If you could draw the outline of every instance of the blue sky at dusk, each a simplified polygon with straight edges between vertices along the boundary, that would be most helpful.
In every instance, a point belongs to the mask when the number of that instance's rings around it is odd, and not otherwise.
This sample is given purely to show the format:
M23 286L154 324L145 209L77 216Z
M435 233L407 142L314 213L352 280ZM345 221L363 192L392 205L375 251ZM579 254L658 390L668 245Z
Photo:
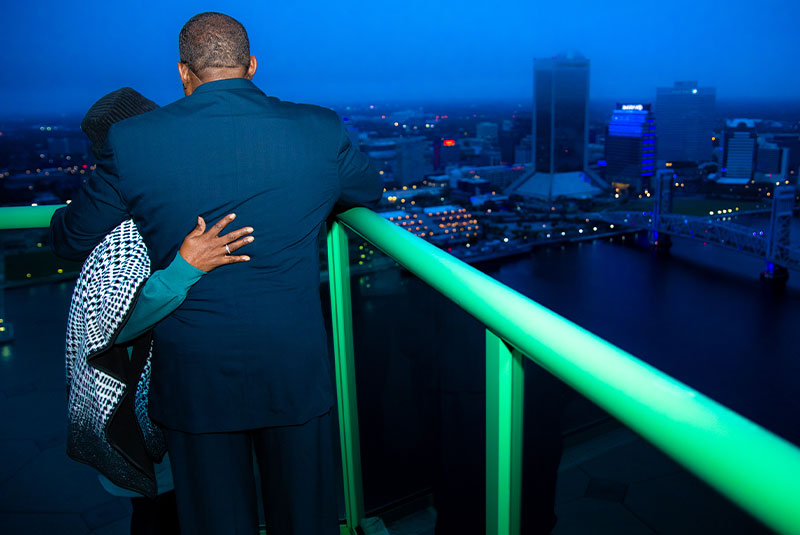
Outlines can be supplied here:
M99 96L122 86L131 86L163 105L182 96L176 68L178 33L183 23L197 12L212 10L226 12L243 22L251 37L251 51L260 60L255 82L269 94L291 100L324 104L445 101L531 101L532 59L574 49L591 59L591 96L595 99L654 99L655 87L671 85L677 79L697 79L701 85L717 86L719 100L748 98L800 99L800 70L794 60L800 51L800 2L784 0L710 2L701 0L580 2L453 1L355 2L308 1L299 3L238 1L220 2L69 2L46 0L34 2L5 2L0 36L2 77L0 84L0 114L78 113L86 110Z

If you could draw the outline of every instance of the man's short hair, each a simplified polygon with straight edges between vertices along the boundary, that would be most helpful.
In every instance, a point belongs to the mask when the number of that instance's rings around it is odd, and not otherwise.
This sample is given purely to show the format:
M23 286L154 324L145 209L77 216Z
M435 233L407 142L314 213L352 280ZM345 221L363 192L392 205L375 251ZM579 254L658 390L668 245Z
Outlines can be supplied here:
M180 61L188 65L191 70L196 74L208 68L225 68L248 67L250 62L249 38L246 31L242 24L230 16L215 12L205 12L194 16L184 25L179 34L179 47Z

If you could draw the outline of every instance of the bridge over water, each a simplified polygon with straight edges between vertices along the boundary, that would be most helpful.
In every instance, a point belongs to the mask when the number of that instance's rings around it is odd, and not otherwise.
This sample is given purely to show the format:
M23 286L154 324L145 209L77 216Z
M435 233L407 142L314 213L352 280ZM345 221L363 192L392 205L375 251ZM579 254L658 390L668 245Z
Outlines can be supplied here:
M765 260L765 270L762 275L766 278L787 278L789 269L800 272L800 247L793 247L791 243L791 225L796 189L787 186L775 188L771 209L735 212L728 210L700 217L672 213L672 190L673 175L671 171L659 171L655 181L655 199L653 211L605 212L591 214L591 219L599 219L621 226L628 226L648 231L651 243L658 248L669 249L672 235L734 250ZM770 226L767 232L733 222L732 216L770 213Z

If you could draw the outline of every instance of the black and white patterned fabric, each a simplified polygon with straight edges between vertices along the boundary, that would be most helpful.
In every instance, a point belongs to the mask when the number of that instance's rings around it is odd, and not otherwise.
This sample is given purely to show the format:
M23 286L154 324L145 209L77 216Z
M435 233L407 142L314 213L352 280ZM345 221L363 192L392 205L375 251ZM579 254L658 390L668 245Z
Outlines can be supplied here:
M129 219L116 227L92 252L84 264L73 294L69 315L66 342L66 374L68 390L68 410L67 453L71 458L92 465L117 485L150 496L157 494L152 461L161 459L166 451L163 433L148 417L148 390L150 373L151 343L149 334L138 339L141 357L136 365L136 344L133 359L129 361L127 350L113 344L133 308L138 292L150 274L150 263L147 249L133 221ZM110 431L115 420L116 423L113 440Z

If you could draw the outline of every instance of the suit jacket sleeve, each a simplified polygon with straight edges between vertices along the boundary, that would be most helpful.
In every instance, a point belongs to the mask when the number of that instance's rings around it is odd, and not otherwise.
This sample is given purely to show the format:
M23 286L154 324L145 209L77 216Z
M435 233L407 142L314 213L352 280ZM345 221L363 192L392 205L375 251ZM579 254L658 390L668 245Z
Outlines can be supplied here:
M382 181L378 173L370 163L368 156L352 144L342 122L339 119L340 139L337 159L340 182L340 196L334 211L339 212L357 206L373 207L380 201L383 191Z
M119 189L119 174L113 147L112 127L101 155L97 162L95 171L82 186L76 198L67 206L56 211L51 219L50 232L50 244L56 255L70 260L83 261L98 243L121 222L131 218Z

